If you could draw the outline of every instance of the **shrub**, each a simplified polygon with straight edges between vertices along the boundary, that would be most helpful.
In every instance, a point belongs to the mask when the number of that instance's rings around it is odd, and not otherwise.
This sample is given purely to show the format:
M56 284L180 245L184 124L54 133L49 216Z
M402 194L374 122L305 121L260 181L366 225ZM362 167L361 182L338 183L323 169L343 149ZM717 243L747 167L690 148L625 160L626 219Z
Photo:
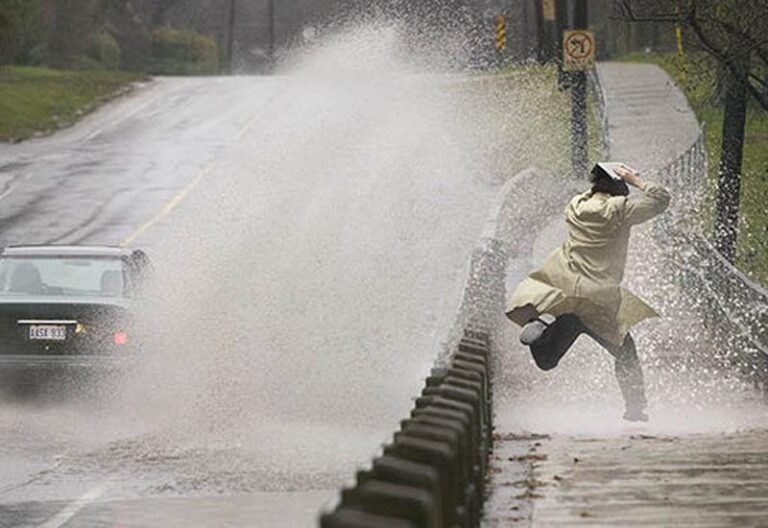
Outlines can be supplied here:
M195 32L167 27L154 29L151 35L152 47L152 56L151 73L175 75L199 75L214 74L218 72L218 47L214 41Z
M87 41L86 46L86 57L95 63L97 69L114 70L119 69L122 59L122 51L116 39L110 34L106 32L100 32L90 36Z

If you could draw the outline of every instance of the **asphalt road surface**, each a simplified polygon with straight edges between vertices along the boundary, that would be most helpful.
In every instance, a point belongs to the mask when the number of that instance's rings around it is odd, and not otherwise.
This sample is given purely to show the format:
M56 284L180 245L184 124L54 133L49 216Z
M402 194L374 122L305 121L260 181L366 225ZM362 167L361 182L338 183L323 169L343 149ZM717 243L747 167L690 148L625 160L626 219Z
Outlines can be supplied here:
M155 262L157 281L142 312L150 343L116 376L73 381L67 393L0 403L0 526L311 526L321 508L334 505L339 489L388 437L408 408L452 324L469 256L486 218L487 206L498 184L482 145L498 150L479 129L490 132L497 123L474 106L477 101L449 82L443 90L432 80L402 73L384 54L359 53L354 42L307 59L282 76L155 80L56 136L0 147L0 243L122 244L145 248Z

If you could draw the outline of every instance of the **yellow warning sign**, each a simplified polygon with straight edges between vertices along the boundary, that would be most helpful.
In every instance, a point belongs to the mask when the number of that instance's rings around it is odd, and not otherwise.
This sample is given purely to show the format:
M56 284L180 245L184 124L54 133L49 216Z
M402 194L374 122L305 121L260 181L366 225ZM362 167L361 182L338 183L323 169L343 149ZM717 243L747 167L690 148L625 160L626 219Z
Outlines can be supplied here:
M585 30L565 30L563 36L563 68L567 71L585 71L594 69L595 55L595 40L593 32Z
M554 21L556 18L556 9L555 0L542 0L542 9L543 19L546 21Z
M500 15L496 17L496 26L495 37L496 48L500 53L506 49L506 19L504 15Z

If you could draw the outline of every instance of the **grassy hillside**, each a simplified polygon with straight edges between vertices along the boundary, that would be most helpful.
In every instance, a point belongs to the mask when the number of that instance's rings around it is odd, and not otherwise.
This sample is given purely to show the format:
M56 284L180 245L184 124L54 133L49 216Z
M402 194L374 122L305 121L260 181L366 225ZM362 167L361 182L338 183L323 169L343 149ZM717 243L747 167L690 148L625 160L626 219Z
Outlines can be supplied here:
M23 67L0 68L0 141L18 141L68 126L84 115L118 94L129 84L143 78L140 74L106 71L62 71L43 68Z

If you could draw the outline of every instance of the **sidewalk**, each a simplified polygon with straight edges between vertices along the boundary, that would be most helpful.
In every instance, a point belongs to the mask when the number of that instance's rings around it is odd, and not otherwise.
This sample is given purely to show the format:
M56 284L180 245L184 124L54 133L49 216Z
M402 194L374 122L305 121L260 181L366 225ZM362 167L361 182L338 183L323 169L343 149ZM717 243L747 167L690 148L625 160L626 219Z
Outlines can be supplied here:
M601 63L598 70L605 93L608 116L611 158L626 162L644 173L658 169L692 145L698 136L699 125L684 96L665 72L655 65L623 63Z
M504 340L510 344L506 357L497 358L494 398L496 442L491 464L485 526L768 526L768 411L751 390L729 372L666 360L708 353L695 320L683 319L669 309L674 292L658 291L652 275L662 272L654 267L653 252L645 250L642 231L633 240L628 277L628 287L651 301L666 317L643 323L634 333L646 374L651 420L648 424L631 424L621 421L622 404L609 355L582 337L556 370L546 373L537 370L528 351L517 343L519 329L507 324ZM684 97L662 70L650 64L600 64L599 70L606 95L612 158L626 162L649 176L695 142L699 126ZM509 289L561 242L564 231L560 217L540 232L533 252L510 263Z

